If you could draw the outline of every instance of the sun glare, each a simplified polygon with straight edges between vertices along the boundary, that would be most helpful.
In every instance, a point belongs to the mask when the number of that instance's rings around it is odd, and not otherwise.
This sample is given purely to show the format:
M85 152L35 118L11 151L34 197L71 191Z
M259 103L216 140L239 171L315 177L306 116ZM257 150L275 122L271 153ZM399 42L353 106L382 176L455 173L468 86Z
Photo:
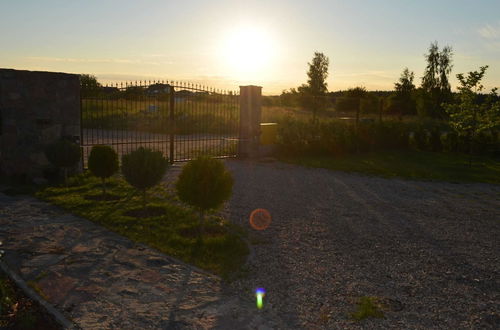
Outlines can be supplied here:
M251 79L255 77L263 77L271 67L276 54L276 50L275 43L269 32L264 29L256 27L246 26L232 29L225 37L220 48L220 59L223 60L223 64L235 78L242 79Z

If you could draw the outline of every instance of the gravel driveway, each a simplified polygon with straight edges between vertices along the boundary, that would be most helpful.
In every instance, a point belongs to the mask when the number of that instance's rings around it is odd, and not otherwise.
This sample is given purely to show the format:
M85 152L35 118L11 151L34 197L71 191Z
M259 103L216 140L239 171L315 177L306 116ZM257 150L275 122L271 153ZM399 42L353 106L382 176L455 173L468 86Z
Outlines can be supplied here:
M223 212L231 221L239 223L249 229L253 245L248 276L233 283L234 289L251 294L256 287L265 287L267 308L273 308L291 328L322 329L349 328L500 328L500 290L500 186L481 184L458 184L385 179L319 169L312 169L275 162L265 163L231 160L226 162L235 177L234 195ZM356 309L356 300L362 296L375 296L385 303L385 318L354 322L349 314ZM265 231L252 230L248 223L248 216L255 208L267 208L274 218L271 226Z

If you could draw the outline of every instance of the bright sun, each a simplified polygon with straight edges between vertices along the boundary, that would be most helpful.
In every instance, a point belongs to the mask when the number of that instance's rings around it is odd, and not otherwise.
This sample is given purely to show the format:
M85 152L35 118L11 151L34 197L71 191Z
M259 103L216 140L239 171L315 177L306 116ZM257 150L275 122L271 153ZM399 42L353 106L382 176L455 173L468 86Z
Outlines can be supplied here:
M276 50L275 43L269 33L263 29L255 27L245 26L247 27L239 27L232 29L224 39L220 48L220 58L224 61L224 65L235 75L240 79L254 79L267 73L273 62L276 55Z

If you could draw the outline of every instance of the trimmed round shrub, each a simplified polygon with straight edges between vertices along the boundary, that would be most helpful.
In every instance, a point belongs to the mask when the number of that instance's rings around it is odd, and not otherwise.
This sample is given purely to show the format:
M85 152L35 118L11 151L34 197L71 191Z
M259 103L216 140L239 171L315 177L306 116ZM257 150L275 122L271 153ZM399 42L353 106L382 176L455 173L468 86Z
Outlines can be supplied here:
M68 168L75 166L79 162L81 155L80 146L77 144L65 139L61 139L47 145L45 149L45 153L46 157L51 164L58 168L62 168L64 171L64 181L66 185L67 179L67 174Z
M176 187L179 198L184 202L194 207L203 212L213 209L217 209L232 195L233 179L231 173L227 171L222 161L204 156L203 156L187 163L184 167L176 183Z
M79 145L68 140L62 139L54 142L46 146L45 150L45 154L47 158L50 163L57 167L64 168L72 167L78 163L80 159L81 155L80 149Z
M102 179L103 185L103 196L106 193L105 188L105 179L110 177L118 171L119 167L118 155L114 149L109 146L101 145L97 145L92 147L88 160L88 167L92 174L97 177Z
M136 150L122 157L122 172L127 182L135 188L143 192L144 208L146 204L146 190L158 184L163 177L167 169L169 164L167 159L163 157L162 152L154 151L148 148L141 147Z
M92 147L88 160L88 167L94 176L105 179L111 176L117 172L119 168L118 154L116 153L114 149L108 146L101 145L97 145Z

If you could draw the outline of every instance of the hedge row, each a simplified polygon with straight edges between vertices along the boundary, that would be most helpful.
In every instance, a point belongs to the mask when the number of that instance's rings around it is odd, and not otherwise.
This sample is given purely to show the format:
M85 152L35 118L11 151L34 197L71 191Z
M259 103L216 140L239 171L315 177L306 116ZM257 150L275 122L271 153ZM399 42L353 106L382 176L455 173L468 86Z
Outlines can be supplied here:
M410 150L460 152L469 152L469 142L467 138L459 136L446 124L438 123L370 122L360 122L357 128L354 123L335 120L316 122L288 118L279 124L278 135L278 144L282 153L292 155L340 155L358 152L393 150ZM475 137L472 150L477 154L500 155L500 137L498 132L488 131Z

